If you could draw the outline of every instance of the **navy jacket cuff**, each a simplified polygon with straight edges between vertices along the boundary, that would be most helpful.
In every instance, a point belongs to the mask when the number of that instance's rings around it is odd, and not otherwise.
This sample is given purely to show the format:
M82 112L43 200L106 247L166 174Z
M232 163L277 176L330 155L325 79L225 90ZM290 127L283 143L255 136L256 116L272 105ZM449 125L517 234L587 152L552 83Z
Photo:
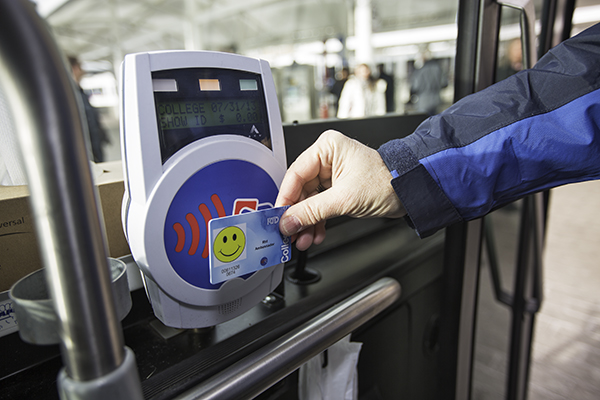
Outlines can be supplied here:
M423 238L431 235L443 228L462 220L461 216L442 190L412 151L400 138L386 143L377 150L393 176L391 184L407 212L410 226L414 228L418 235Z

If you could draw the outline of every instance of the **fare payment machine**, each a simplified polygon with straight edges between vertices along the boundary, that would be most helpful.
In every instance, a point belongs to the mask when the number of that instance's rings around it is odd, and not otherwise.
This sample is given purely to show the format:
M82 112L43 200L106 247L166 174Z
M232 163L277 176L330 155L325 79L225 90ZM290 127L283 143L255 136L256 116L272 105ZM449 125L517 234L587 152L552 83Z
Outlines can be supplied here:
M286 169L286 159L282 125L271 70L266 61L232 54L200 51L170 51L132 54L126 56L123 63L121 121L121 134L125 188L122 212L124 230L133 256L141 270L147 294L157 317L166 325L179 328L195 328L212 326L238 316L251 308L276 288L282 279L283 268L281 264L212 285L209 276L208 222L213 218L233 215L273 207Z

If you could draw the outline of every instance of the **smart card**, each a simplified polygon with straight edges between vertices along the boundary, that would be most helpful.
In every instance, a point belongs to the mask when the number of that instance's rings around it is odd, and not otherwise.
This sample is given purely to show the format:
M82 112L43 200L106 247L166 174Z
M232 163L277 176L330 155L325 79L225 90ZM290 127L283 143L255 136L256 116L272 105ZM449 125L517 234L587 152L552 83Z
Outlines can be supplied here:
M279 230L279 222L282 215L288 207L271 208L260 211L250 212L232 216L213 219L209 221L209 231L210 255L209 259L210 271L210 283L216 284L263 269L289 261L291 257L290 237L282 235Z

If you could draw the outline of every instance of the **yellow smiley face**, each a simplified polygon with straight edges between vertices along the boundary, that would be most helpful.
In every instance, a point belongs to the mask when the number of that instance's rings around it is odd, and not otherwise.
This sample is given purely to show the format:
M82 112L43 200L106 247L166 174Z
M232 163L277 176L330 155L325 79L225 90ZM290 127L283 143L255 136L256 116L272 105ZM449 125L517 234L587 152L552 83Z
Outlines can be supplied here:
M213 250L216 258L221 262L228 263L235 260L243 253L246 242L244 232L239 227L231 226L221 230L215 239L213 245Z

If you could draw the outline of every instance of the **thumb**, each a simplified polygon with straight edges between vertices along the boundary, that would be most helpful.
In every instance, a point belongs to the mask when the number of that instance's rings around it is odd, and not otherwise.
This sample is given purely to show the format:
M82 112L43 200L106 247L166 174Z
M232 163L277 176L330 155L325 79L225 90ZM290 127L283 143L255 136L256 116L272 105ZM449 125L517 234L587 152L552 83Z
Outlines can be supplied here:
M340 210L338 198L339 196L336 189L334 187L308 198L292 206L284 213L280 223L280 230L284 235L291 236L300 232L307 228L315 225L330 218L336 217L340 215Z

